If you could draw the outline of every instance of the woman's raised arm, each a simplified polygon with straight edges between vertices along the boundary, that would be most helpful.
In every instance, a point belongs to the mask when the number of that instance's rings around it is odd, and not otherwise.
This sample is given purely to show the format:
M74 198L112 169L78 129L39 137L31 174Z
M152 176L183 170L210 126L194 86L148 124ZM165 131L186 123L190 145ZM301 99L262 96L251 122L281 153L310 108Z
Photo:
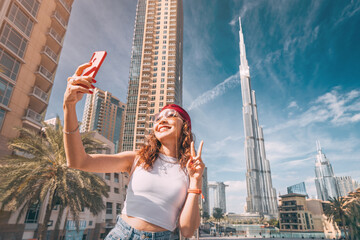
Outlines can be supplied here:
M85 93L92 94L92 89L95 87L91 84L97 81L91 77L87 76L81 76L83 70L91 65L91 63L80 65L73 76L68 78L68 82L64 98L63 108L64 110L64 146L67 160L67 164L69 167L91 172L129 172L136 156L136 152L130 151L112 155L108 154L87 154L84 149L80 135L76 112L76 103L81 100Z

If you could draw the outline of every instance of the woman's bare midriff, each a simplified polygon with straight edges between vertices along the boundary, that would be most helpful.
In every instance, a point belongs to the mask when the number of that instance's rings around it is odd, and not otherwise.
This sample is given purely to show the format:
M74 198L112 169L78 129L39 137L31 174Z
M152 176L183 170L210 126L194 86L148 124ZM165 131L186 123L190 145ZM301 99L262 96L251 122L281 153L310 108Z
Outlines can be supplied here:
M152 232L156 232L167 231L167 229L162 228L156 225L150 223L141 219L134 217L128 216L123 214L122 213L121 218L132 227L138 230L143 231Z

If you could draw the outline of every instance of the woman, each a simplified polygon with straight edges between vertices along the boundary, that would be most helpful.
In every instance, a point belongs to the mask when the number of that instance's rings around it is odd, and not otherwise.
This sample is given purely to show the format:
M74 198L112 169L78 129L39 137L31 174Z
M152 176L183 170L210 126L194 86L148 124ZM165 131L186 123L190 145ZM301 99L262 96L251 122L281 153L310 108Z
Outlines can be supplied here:
M201 158L203 140L199 148L198 155L196 155L191 130L191 120L186 111L177 105L173 104L165 106L159 114L155 117L153 130L146 145L137 152L129 151L112 155L106 154L86 154L82 144L76 115L75 106L85 93L92 94L93 85L96 81L90 76L81 76L84 69L92 65L88 63L78 67L74 75L68 78L67 88L64 97L64 142L68 166L85 171L94 172L128 172L130 176L129 186L125 203L121 216L118 216L116 226L105 239L170 239L172 231L178 227L184 237L191 237L200 224L200 216L198 203L202 185L202 176L205 166Z

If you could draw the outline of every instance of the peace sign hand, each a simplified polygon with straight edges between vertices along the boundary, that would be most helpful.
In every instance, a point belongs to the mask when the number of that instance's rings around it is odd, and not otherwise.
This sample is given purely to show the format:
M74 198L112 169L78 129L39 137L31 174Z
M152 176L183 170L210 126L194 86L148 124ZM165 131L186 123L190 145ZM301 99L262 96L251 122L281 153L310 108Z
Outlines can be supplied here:
M187 170L190 178L190 180L200 181L202 180L202 176L205 166L201 158L201 154L203 145L203 141L201 141L198 151L198 154L196 155L194 146L194 142L192 140L191 147L191 156L186 165Z

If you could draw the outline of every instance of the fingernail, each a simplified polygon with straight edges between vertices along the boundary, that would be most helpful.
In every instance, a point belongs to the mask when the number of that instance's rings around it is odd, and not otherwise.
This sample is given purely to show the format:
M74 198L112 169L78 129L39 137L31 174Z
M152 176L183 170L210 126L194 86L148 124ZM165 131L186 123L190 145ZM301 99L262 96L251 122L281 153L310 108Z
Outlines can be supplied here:
M91 87L94 88L95 88L95 86L91 84Z
M94 94L93 93L90 89L89 92L90 94Z
M95 84L97 82L94 78L93 81Z

